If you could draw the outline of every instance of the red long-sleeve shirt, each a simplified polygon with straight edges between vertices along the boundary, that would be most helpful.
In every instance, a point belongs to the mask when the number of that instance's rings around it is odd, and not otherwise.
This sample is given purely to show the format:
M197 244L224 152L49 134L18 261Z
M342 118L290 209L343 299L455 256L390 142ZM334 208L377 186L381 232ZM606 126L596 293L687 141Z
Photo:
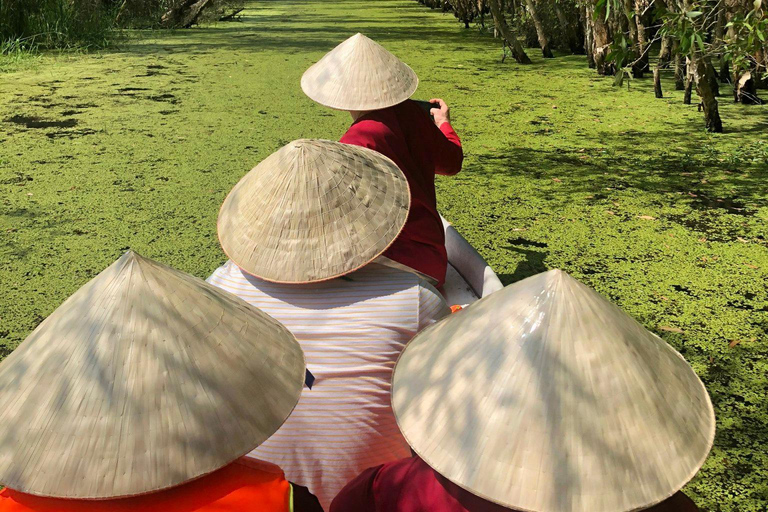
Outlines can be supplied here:
M330 507L330 512L514 512L514 510L482 499L450 482L417 457L411 457L368 469L347 484L334 499ZM699 512L694 503L681 491L666 500L645 510L647 512Z
M437 208L434 182L435 174L454 175L461 170L463 155L460 139L448 122L438 129L428 114L415 102L407 100L403 103L384 109L368 112L353 123L339 142L370 148L392 159L405 174L411 190L411 209L404 228L397 239L383 255L435 278L441 286L444 282L447 266L444 232Z

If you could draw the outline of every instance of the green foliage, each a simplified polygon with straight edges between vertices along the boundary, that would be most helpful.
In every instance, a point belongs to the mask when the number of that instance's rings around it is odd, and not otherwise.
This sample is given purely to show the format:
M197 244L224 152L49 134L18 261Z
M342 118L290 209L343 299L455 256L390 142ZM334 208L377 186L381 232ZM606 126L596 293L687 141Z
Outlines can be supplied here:
M702 131L697 107L682 105L682 93L664 78L665 98L654 99L649 81L634 81L630 92L595 76L581 55L544 60L534 55L530 67L500 62L496 40L461 28L452 16L428 11L412 0L285 0L253 2L242 22L198 30L155 33L143 40L126 42L119 52L41 57L37 70L3 75L0 85L0 300L0 353L7 354L65 299L129 248L203 278L224 261L215 230L218 208L231 187L259 161L290 140L303 137L338 139L350 123L349 115L318 106L303 94L298 83L304 70L342 40L358 30L378 41L412 66L422 80L415 98L444 97L449 103L466 152L464 172L437 182L440 209L509 283L550 268L562 268L603 294L682 352L706 384L716 409L718 431L714 449L703 469L685 489L703 509L712 512L763 512L768 509L768 290L768 148L764 106L746 107L722 101L731 132L712 136Z
M622 5L621 0L596 0L594 10L594 14L595 18L600 17L604 17L605 21L609 20L612 11L617 9L621 9Z
M631 42L627 36L623 33L618 33L611 44L611 51L605 60L608 62L614 62L618 68L623 68L637 57Z
M726 25L730 30L725 40L726 58L732 61L736 69L747 69L754 68L766 71L766 62L759 62L753 57L767 47L766 42L768 38L768 18L763 13L760 0L755 0L753 9L744 15L739 13Z
M178 4L180 0L0 0L0 41L3 41L0 55L18 52L31 52L37 49L63 48L91 49L103 48L114 41L120 28L159 28L162 15L173 6ZM244 0L214 0L203 12L202 21L209 22L242 7Z
M36 50L36 46L34 42L28 38L17 38L13 39L9 39L5 41L0 41L0 56L4 56L13 59L18 59L27 54L32 53Z
M707 50L703 39L707 37L706 32L709 22L701 17L703 13L698 10L691 10L679 12L658 9L657 14L663 24L659 32L661 36L671 37L675 39L679 42L678 51L683 55L690 56L692 49L697 48L703 55Z
M11 41L20 41L26 51L40 47L45 48L101 48L107 44L114 24L115 8L98 0L0 0L0 40Z
M11 69L18 68L21 62L33 56L37 49L35 44L21 38L17 38L4 41L0 41L0 73L4 72Z
M703 56L716 56L733 63L736 69L765 69L765 63L757 60L754 56L763 52L768 38L768 20L762 8L762 0L756 0L751 3L752 9L747 11L733 11L730 21L726 25L727 31L722 40L712 37L711 32L719 12L710 2L694 2L688 5L686 10L678 11L668 11L662 8L657 8L656 12L658 19L662 24L660 35L672 37L679 41L679 51L684 55L690 55L693 50L697 50Z
M106 45L114 25L115 8L98 0L0 0L0 40L11 41L21 41L26 50L39 47L48 48L100 48Z

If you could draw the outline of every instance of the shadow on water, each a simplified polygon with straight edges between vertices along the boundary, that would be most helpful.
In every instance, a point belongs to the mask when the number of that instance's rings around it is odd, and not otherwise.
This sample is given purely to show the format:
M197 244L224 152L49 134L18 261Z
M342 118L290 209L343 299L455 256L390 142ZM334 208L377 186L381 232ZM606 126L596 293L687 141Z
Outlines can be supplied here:
M501 273L497 276L505 286L546 271L549 270L545 262L548 252L531 249L526 248L524 243L513 243L521 241L519 239L514 241L510 241L513 245L502 248L513 253L517 253L524 256L524 260L520 262L512 273ZM547 244L542 244L545 248Z
M51 139L68 138L72 138L96 133L96 131L90 128L74 129L70 129L78 125L78 120L69 118L70 119L55 120L45 119L35 116L17 114L6 119L5 122L13 124L20 125L27 129L42 129L47 137ZM68 111L63 115L70 115L80 113L76 111ZM59 130L48 130L52 128L62 128Z
M424 7L415 2L411 5L383 6L378 8L375 17L368 13L352 14L344 16L307 11L303 2L296 0L268 0L249 4L237 23L222 23L202 34L197 30L172 31L160 41L142 42L129 47L130 52L151 53L204 53L218 49L246 50L256 52L276 49L286 54L326 52L356 32L361 32L383 44L398 42L414 42L414 33L421 34L420 41L427 46L429 40L437 39L455 45L456 49L477 48L487 48L486 42L476 36L475 30L460 31L424 23L427 12ZM334 11L338 11L340 4L350 4L349 12L358 12L358 4L353 1L334 1Z
M510 146L495 153L474 155L465 172L502 183L506 180L528 179L542 184L546 189L543 199L548 206L548 211L556 211L573 205L604 206L606 210L617 210L618 203L631 198L641 198L660 212L662 222L677 224L695 232L704 233L710 241L736 241L751 226L753 240L765 241L764 231L756 227L759 222L757 212L764 206L768 165L756 164L754 158L765 158L758 155L748 155L743 159L723 158L720 154L682 143L668 152L618 152L611 149L643 144L642 138L632 133L593 132L582 135L583 147L550 147ZM682 121L668 126L664 132L644 135L664 140L685 140L684 133L693 129L688 122ZM610 213L619 217L635 214L619 211Z
M57 120L45 120L35 116L15 115L6 119L6 122L22 125L28 128L51 128L55 127L62 128L67 128L76 126L79 122L74 119L68 119L56 121Z

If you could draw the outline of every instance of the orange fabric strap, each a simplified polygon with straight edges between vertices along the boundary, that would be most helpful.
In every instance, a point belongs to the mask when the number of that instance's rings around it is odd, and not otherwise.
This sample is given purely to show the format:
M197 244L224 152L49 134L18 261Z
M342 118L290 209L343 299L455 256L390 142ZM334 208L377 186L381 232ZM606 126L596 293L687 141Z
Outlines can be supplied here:
M273 464L244 457L237 461L204 477L170 489L140 496L107 500L74 500L39 497L7 489L0 492L0 512L166 512L241 512L247 510L266 510L278 512L289 512L291 488L282 471Z

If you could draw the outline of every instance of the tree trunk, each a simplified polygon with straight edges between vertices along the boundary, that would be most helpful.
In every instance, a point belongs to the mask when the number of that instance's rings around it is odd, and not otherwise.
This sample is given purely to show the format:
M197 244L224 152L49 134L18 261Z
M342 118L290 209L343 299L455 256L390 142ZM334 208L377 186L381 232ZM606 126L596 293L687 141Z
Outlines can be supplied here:
M632 63L632 76L635 78L643 78L644 69L640 60L641 51L639 43L637 24L635 20L635 16L631 18L626 15L620 17L620 26L612 32L615 33L624 33L629 32L629 38L631 42L632 49L635 57ZM624 0L623 4L625 13L629 13L633 12L634 6L637 2L632 0ZM618 66L625 67L628 62L617 63Z
M530 65L531 61L518 41L511 32L508 26L500 5L500 0L490 0L490 6L495 25L501 34L504 40L504 44L508 46L513 56L518 63Z
M597 66L594 58L595 54L593 34L594 33L593 16L594 11L590 2L585 2L583 13L585 23L584 24L584 44L588 62L588 67L593 69Z
M719 84L715 70L710 60L707 56L706 58L702 58L704 65L705 73L705 78L709 83L709 87L712 91L715 96L720 96L719 89Z
M173 8L168 11L162 16L161 21L162 26L169 28L187 28L196 23L202 11L208 4L211 0L184 0Z
M683 60L683 56L679 53L675 53L674 61L675 63L675 90L686 90L686 68Z
M663 37L661 41L661 46L658 57L658 67L661 69L667 69L672 59L672 47L673 45L670 37Z
M730 82L731 75L730 70L730 66L729 61L722 57L721 57L719 62L720 66L719 75L720 81L725 84L731 83Z
M546 34L544 26L536 11L534 0L526 0L526 7L533 21L536 31L539 44L544 58L552 58L554 57L550 48L548 38Z
M644 22L645 15L644 13L648 6L647 0L635 0L635 14L634 18L636 26L637 40L637 45L639 53L638 57L639 61L637 66L641 74L649 69L649 62L647 48L648 42L647 44L646 28Z
M718 2L718 10L714 36L714 41L721 45L724 38L725 32L725 28L727 21L727 13L724 2ZM728 83L730 76L728 61L724 58L724 54L720 52L719 59L719 78L722 83Z
M757 83L751 71L746 71L739 77L735 77L734 82L734 100L743 104L749 105L762 104L762 100L757 95Z
M564 33L569 49L573 55L581 52L581 49L577 32L577 27L574 27L568 20L561 8L559 2L555 2L552 4L561 29Z
M727 14L725 2L718 2L716 6L718 10L714 32L715 41L719 42L724 40L725 29L727 22L726 18Z
M663 97L660 72L663 67L668 65L671 56L670 39L666 36L662 41L656 65L653 71L654 86L654 90L656 98L661 98Z
M744 2L739 0L725 0L723 8L726 25L724 29L729 39L733 41L738 37L734 25L728 26L728 23L732 22L736 16L742 15L746 14ZM742 101L742 96L740 93L742 78L748 70L742 69L735 66L732 69L732 79L734 100L738 102ZM718 25L720 20L718 18Z
M692 69L690 59L686 58L686 70L685 79L684 96L683 103L689 105L691 104L692 86L694 82L694 78L691 71Z
M722 122L719 114L718 103L713 90L711 88L711 80L707 78L708 71L708 67L705 59L694 54L691 66L693 69L693 75L696 82L697 92L701 98L705 119L706 131L721 133L723 130Z
M768 41L766 41L761 49L756 53L755 58L758 65L764 70L768 69Z
M605 17L604 6L598 10L594 10L595 14L592 18L593 28L593 45L595 66L599 75L610 75L612 70L610 64L606 62L606 58L610 50L610 43L608 35L608 28L605 23Z
M574 27L573 38L574 36L575 43L579 49L578 53L583 54L588 53L585 48L586 34L585 35L586 25L584 18L584 10L580 8L577 3L572 10L572 14L569 15L569 19L573 19Z

